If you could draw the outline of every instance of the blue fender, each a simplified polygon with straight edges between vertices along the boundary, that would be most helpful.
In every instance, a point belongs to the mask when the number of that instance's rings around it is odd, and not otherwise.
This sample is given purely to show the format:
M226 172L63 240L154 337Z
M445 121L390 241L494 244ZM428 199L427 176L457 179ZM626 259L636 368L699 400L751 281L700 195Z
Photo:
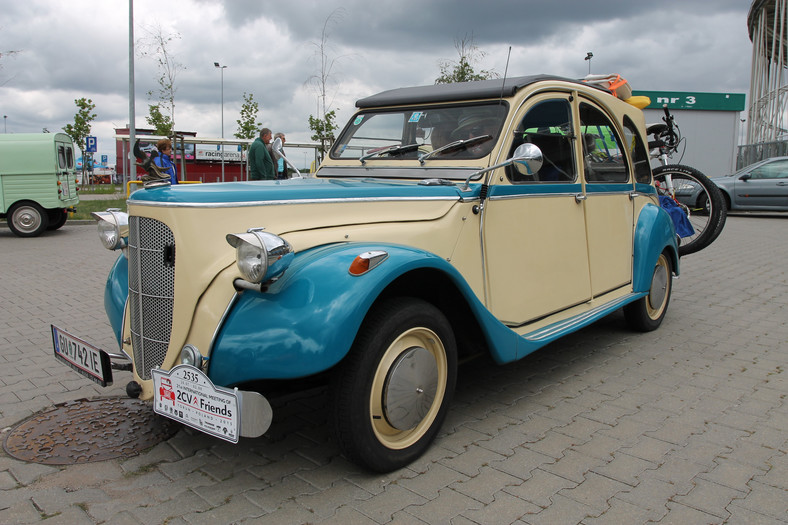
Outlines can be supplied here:
M104 304L106 313L112 329L118 343L118 347L121 347L124 311L128 296L128 260L122 253L114 264L109 274L105 285L104 298Z
M633 274L633 292L649 292L654 268L660 255L665 249L669 248L674 273L678 276L679 268L678 247L673 223L668 213L660 207L650 203L645 206L640 212L634 233Z
M228 386L259 379L289 379L307 376L327 370L335 365L347 354L368 311L384 289L400 276L417 269L430 268L443 272L452 280L465 298L482 326L495 356L495 348L505 348L512 355L500 358L501 362L513 360L516 353L516 335L491 316L456 269L443 259L429 252L405 246L362 243L351 243L326 246L299 253L283 277L271 285L266 292L245 291L240 294L214 340L209 361L208 375L218 385ZM370 250L385 250L390 255L385 261L364 275L354 277L347 270L356 256Z

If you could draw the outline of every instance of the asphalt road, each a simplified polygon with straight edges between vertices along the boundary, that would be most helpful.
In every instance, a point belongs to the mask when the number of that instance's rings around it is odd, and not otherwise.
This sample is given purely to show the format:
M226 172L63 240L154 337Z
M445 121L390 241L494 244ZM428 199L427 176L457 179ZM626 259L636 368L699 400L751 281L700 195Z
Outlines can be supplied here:
M788 523L788 410L786 406L788 345L788 215L730 217L722 236L708 249L684 258L665 322L659 330L645 334L629 332L619 312L512 365L500 367L480 360L461 368L456 399L441 434L427 454L409 467L387 475L370 474L343 460L327 432L322 390L307 391L278 401L272 428L265 436L231 445L186 429L139 455L95 463L55 467L20 461L0 450L0 523L215 524L219 523L454 524L537 523L630 524ZM101 248L93 226L69 225L34 239L20 239L0 227L0 439L22 420L53 405L84 398L122 395L129 373L116 374L116 385L104 390L53 359L49 326L53 323L107 350L115 345L103 311L103 282L116 255Z

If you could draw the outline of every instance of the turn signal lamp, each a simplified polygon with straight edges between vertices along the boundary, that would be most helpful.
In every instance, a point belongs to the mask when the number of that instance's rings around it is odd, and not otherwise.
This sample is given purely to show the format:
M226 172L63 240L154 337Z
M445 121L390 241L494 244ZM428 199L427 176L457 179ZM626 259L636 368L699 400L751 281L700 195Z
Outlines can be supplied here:
M362 275L373 269L388 258L388 252L379 250L365 252L359 255L352 262L348 270L351 275L358 276Z

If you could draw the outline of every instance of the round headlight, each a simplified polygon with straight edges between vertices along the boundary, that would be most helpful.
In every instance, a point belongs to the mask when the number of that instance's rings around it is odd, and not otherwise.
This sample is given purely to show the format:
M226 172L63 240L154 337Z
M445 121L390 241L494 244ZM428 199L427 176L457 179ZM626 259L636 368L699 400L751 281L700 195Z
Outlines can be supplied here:
M94 212L90 215L98 222L98 231L99 237L104 247L110 250L115 250L125 248L126 244L126 237L128 234L128 215L116 209L110 209L104 212Z
M260 229L251 229L247 232L239 234L228 234L226 238L227 242L236 249L236 263L243 279L252 283L260 283L264 281L273 279L281 275L289 265L293 257L293 249L287 241L273 234L265 232Z

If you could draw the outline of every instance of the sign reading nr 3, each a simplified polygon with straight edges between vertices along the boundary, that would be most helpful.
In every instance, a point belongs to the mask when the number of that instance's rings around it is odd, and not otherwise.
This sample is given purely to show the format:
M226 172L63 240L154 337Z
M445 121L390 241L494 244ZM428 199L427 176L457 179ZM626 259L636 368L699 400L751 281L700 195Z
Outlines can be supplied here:
M86 152L91 153L96 153L97 151L97 138L94 136L90 136L86 137Z

